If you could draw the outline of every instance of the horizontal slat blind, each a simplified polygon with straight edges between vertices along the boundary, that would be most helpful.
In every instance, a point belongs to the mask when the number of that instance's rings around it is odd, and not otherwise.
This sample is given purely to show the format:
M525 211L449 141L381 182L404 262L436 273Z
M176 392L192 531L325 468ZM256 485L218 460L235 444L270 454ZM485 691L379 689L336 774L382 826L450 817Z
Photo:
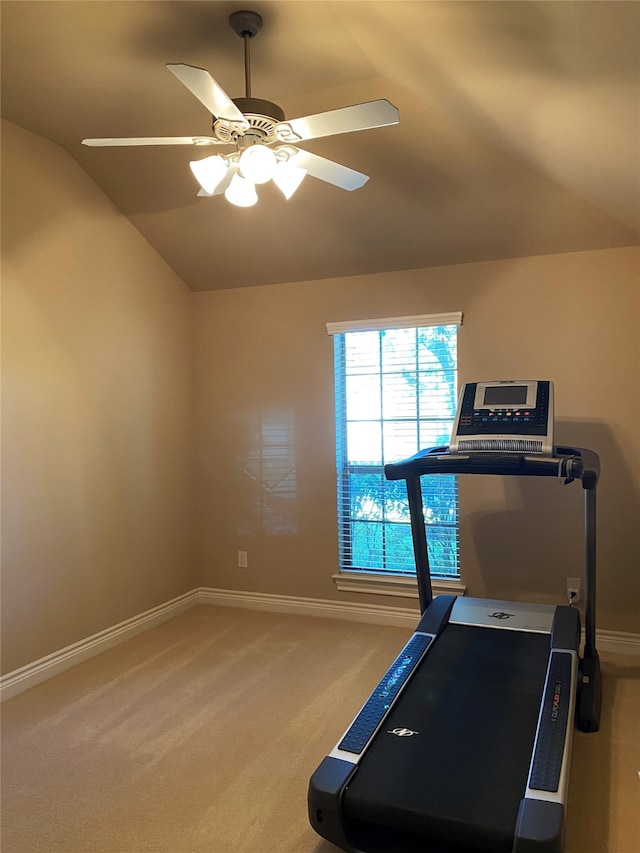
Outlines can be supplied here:
M458 318L457 322L433 325L418 317L422 324L338 331L333 326L335 360L338 509L340 560L341 570L404 574L416 572L405 483L386 481L383 468L386 463L408 457L423 448L448 443L456 408L457 327L462 315L444 315L447 319ZM456 477L442 476L423 478L424 505L431 570L434 577L459 577L458 540L458 502ZM396 318L406 322L415 318Z

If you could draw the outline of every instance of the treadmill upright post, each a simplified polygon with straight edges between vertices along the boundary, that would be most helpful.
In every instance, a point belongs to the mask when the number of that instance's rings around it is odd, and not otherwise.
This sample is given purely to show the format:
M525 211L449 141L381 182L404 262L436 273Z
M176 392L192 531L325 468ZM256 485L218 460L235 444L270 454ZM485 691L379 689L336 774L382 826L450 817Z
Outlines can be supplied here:
M592 656L596 653L595 634L596 610L596 488L584 488L585 502L585 656Z
M598 732L600 725L602 694L602 678L599 657L596 647L596 631L595 627L596 613L596 482L583 479L583 485L585 497L585 644L583 657L580 663L579 688L576 719L578 728L585 732Z
M421 613L424 614L427 608L433 599L428 552L422 493L420 479L420 475L406 478L406 484L410 514L413 545Z

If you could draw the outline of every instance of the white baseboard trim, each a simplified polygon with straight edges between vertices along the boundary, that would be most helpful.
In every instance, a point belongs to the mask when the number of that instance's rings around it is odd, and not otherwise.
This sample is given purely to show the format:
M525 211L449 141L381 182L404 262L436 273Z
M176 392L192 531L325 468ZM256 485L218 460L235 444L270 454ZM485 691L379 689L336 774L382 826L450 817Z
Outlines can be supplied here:
M193 590L151 609L53 653L0 677L0 702L7 700L44 681L67 670L80 663L134 637L139 634L154 627L199 603L198 590Z
M293 596L210 588L199 589L200 603L219 606L241 607L249 609L339 619L410 628L415 627L419 616L419 609L326 600Z
M76 665L140 634L197 605L223 606L300 615L339 619L413 629L419 618L419 609L338 601L235 590L200 587L98 633L0 677L0 702L11 698L44 681L67 670ZM601 630L597 634L597 646L600 652L640 656L640 634Z
M599 652L608 652L613 654L640 655L640 635L632 633L603 630L596 630L596 646ZM584 629L581 636L584 642Z

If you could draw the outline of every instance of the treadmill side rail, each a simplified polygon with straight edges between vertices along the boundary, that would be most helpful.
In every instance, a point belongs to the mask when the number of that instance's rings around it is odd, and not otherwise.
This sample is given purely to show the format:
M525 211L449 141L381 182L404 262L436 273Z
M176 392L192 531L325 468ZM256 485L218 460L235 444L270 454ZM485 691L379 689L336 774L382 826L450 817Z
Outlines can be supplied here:
M342 819L342 796L358 769L359 761L379 727L411 678L417 666L427 653L432 642L446 626L457 596L440 595L432 603L431 607L422 617L415 631L336 746L329 755L325 757L312 776L308 787L308 812L310 822L316 833L348 853L366 853L352 845L347 836Z
M579 652L581 635L581 629L580 614L576 607L564 605L557 607L554 617L551 639L551 648L560 650L564 649Z
M540 799L565 803L567 794L571 748L571 737L575 704L577 669L577 652L552 650L544 688L526 795L533 799Z
M516 827L516 833L512 853L562 853L564 838L565 808L561 803L543 801L524 798L520 804Z
M312 776L310 780L308 792L308 812L311 825L317 834L344 850L353 853L361 853L348 844L343 824L341 818L340 803L343 791L348 784L351 777L356 772L356 765L331 757L325 757Z
M433 641L448 623L448 619L457 597L450 595L441 595L436 598L421 619L415 631L380 681L343 736L328 756L350 763L357 764L398 698L409 683L416 669L429 650Z

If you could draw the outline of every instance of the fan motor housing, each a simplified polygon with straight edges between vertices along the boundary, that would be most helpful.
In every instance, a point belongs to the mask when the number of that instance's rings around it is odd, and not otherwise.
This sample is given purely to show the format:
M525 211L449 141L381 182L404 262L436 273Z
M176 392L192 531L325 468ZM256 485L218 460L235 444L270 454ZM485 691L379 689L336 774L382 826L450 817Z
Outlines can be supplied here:
M215 137L224 144L236 144L246 133L250 132L254 135L259 135L266 145L277 140L275 129L285 118L284 112L278 105L262 99L250 98L233 98L233 102L243 114L249 125L249 129L239 128L237 124L221 119L214 118L212 126Z
M285 117L284 111L276 104L262 99L246 98L236 98L232 99L234 103L242 113L247 114L261 115L279 122L283 121Z

